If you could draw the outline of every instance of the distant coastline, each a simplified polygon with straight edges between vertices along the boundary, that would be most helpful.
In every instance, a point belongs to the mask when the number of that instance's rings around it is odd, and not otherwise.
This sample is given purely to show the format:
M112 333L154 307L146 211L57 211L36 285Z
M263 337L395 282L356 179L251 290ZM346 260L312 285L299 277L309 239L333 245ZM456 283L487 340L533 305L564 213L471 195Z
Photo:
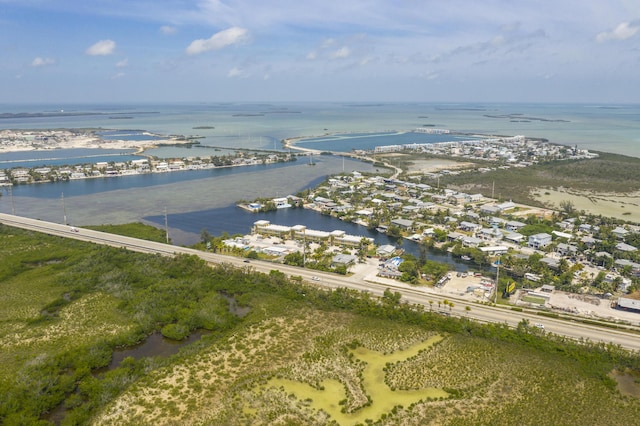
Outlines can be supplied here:
M133 118L133 116L127 117L127 115L131 115L133 113L119 113L97 112L65 112L62 110L58 112L48 112L28 113L24 112L20 113L0 113L0 119L17 119L30 118L61 117L97 116L110 116L109 118ZM144 112L136 112L135 115L150 114L159 114L159 112L153 111L146 111ZM118 117L122 115L124 117Z

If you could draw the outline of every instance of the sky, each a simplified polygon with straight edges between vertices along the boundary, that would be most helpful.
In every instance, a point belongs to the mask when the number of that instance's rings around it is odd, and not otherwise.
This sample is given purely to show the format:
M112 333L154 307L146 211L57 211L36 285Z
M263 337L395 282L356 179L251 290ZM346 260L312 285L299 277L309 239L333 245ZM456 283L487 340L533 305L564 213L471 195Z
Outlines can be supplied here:
M368 102L481 102L640 103L640 0L82 0L0 0L0 103L123 102L343 101Z

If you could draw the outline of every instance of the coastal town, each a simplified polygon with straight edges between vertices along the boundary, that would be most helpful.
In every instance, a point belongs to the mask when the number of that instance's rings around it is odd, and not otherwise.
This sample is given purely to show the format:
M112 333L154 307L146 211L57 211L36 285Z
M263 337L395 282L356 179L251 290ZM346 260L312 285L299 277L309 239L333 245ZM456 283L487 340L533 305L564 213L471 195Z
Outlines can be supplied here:
M568 204L560 211L528 206L475 193L471 194L439 186L439 177L453 174L529 166L541 161L598 158L596 153L518 136L510 137L479 137L451 142L381 146L373 150L334 154L355 156L394 169L388 157L398 153L426 153L441 158L471 160L462 167L453 171L447 168L415 174L396 168L395 175L374 175L355 172L329 177L322 185L299 194L239 204L248 211L260 211L289 208L304 208L335 217L396 238L399 244L376 246L371 238L348 234L338 229L328 232L309 229L299 224L275 224L262 220L256 221L250 234L225 240L224 247L242 254L322 270L353 274L365 268L367 279L392 279L432 288L436 291L447 291L482 302L500 301L514 305L616 318L640 310L640 298L633 293L640 283L640 229L637 225L578 211ZM161 173L295 161L299 154L272 152L257 153L238 151L233 155L172 159L144 158L124 162L101 162L69 166L15 167L0 171L0 186L75 179L121 177L145 173ZM74 131L34 131L5 133L0 134L0 145L4 150L55 149L64 146L104 146L94 134ZM467 265L463 272L409 255L400 247L403 240L452 254ZM587 300L587 307L601 306L605 313L578 307L577 298L571 298L571 303L554 302L568 294ZM118 148L150 146L139 142L122 141ZM441 129L418 129L414 132L449 132ZM397 178L404 171L405 180ZM472 160L483 160L480 166Z
M11 167L0 168L0 185L24 184L64 180L134 175L145 173L161 173L177 171L210 169L218 167L245 166L293 161L301 154L278 151L251 152L246 150L239 150L233 155L212 155L208 157L193 157L162 159L144 156L145 150L163 145L197 144L197 138L180 136L169 136L155 139L143 141L137 140L108 140L103 138L93 129L64 129L60 130L0 130L0 153L34 151L52 151L69 148L114 149L134 149L141 159L126 161L108 161L63 166ZM381 155L391 155L402 152L426 153L434 156L474 160L484 160L504 169L510 167L526 167L542 161L597 158L598 154L587 150L553 144L543 140L527 138L521 135L510 137L484 137L475 134L472 139L458 140L448 142L377 146L371 151L354 150L350 153L338 152L334 154L351 156L368 161L379 161ZM461 170L442 169L436 174L427 172L426 177L437 178L439 174L446 175L472 171L490 171L491 167L466 167ZM319 155L321 151L295 146L296 138L283 140L283 148L291 148ZM436 134L454 134L445 129L419 128L409 132ZM392 162L385 162L384 167L394 168Z
M257 201L243 207L259 210L266 201L280 208L307 208L395 237L400 242L406 240L450 253L466 265L463 272L448 267L442 268L424 259L420 260L394 245L376 246L370 238L358 235L347 235L338 229L332 232L312 230L300 225L281 225L262 220L256 221L250 234L225 241L226 245L246 255L250 253L296 265L345 273L356 273L369 265L368 279L373 280L383 277L428 287L430 291L447 292L481 302L500 301L518 306L598 317L639 322L640 300L636 291L640 282L640 226L574 211L569 204L563 210L557 211L492 199L481 194L470 194L425 184L354 172L332 177L311 191L277 199ZM502 273L496 289L497 270Z
M0 152L13 152L43 150L54 152L59 149L72 148L111 149L136 149L140 159L125 161L107 161L61 166L15 167L0 169L0 186L10 186L16 184L27 184L82 179L127 176L149 173L160 173L211 169L223 167L234 167L276 163L296 160L295 156L288 153L278 152L251 152L247 150L237 150L235 154L217 155L202 158L198 157L163 159L143 156L145 150L157 146L193 143L192 139L176 136L164 139L146 141L116 140L106 140L89 131L61 130L33 131L5 131L0 131Z

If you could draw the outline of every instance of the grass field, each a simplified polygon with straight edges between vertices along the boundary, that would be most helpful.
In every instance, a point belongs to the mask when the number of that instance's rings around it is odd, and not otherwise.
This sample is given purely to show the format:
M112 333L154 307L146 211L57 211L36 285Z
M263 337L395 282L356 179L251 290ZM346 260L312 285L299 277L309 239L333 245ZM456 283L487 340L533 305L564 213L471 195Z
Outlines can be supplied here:
M447 318L395 304L392 300L377 300L343 291L329 293L289 282L277 271L267 276L228 268L210 269L191 258L165 259L0 227L0 244L4 250L0 263L0 387L0 424L47 424L48 411L63 409L60 424L132 425L219 424L230 425L365 424L396 425L543 424L554 425L635 424L640 412L635 381L640 363L637 356L602 346L583 346L545 337L536 328L511 330L499 325L484 326L462 319ZM125 359L117 369L103 373L95 369L106 365L115 346L134 341L142 333L166 328L166 324L204 324L212 331L168 358ZM241 319L228 314L228 303L218 292L233 296L251 311Z

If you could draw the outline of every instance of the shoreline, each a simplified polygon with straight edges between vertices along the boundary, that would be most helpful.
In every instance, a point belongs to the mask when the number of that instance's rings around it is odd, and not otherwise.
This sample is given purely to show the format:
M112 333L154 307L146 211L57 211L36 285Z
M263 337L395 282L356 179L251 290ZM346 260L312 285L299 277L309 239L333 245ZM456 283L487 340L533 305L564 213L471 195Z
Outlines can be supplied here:
M137 150L131 155L143 155L144 151L163 145L185 145L194 143L194 138L182 136L164 136L145 131L141 131L142 135L160 138L153 140L106 140L95 134L99 131L114 131L118 129L58 129L36 130L0 130L0 155L8 153L38 151L52 151L62 149L117 149Z

